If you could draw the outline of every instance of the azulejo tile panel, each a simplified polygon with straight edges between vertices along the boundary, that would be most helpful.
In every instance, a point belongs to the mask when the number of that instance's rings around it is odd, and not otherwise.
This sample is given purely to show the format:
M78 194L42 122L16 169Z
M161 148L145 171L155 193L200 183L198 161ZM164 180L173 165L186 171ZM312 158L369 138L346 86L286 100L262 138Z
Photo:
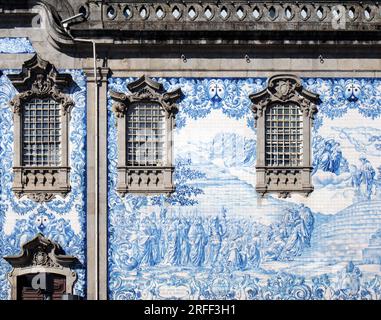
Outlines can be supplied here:
M7 77L7 74L16 70L4 70L0 80L0 204L0 257L19 254L21 244L31 239L39 232L61 245L67 254L76 256L80 261L82 265L75 270L78 274L78 279L73 292L85 297L86 261L86 161L86 78L82 70L61 70L72 75L75 84L65 92L76 102L71 114L70 129L70 161L71 171L70 175L72 190L65 198L57 197L50 202L39 204L26 198L17 199L12 192L13 143L14 139L12 111L8 103L17 92ZM10 288L7 278L7 274L10 270L10 265L4 260L0 258L0 299L10 299Z
M28 38L20 37L21 38L4 37L0 37L0 54L14 54L31 53L35 53L35 51L31 43Z
M377 79L355 78L304 78L303 83L307 89L320 94L322 102L315 120L312 135L314 192L307 198L296 195L288 199L280 199L271 194L259 199L255 191L255 154L257 137L248 96L266 87L266 78L217 79L205 78L156 78L168 91L180 87L185 95L179 106L176 130L174 134L176 191L171 197L127 195L121 198L116 192L117 130L110 99L108 105L108 138L109 290L109 299L374 299L381 299L381 142L381 81ZM133 78L110 78L108 87L114 91L127 92L127 85Z

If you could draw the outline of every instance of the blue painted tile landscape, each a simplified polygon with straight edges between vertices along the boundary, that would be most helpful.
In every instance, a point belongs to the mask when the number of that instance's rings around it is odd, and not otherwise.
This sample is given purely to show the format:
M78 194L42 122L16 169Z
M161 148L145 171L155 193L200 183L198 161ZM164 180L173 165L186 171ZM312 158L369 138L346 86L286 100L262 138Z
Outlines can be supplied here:
M116 120L111 108L111 98L108 105L108 269L109 299L381 299L381 125L381 80L375 79L303 78L303 84L309 90L319 94L322 101L315 119L312 133L314 190L309 197L293 194L291 198L281 199L272 194L261 197L255 192L256 133L249 95L266 88L267 78L214 79L182 78L156 78L168 91L180 87L184 93L176 120L177 125L174 137L176 190L172 195L142 196L128 194L122 198L116 191L118 150ZM60 244L66 252L78 257L83 266L78 270L79 280L75 286L75 294L86 295L86 179L86 78L81 70L69 70L76 84L68 92L75 101L70 128L72 192L64 199L56 199L41 205L25 199L17 199L12 192L13 127L12 114L8 101L17 93L6 76L11 70L4 70L0 80L0 175L1 191L0 226L1 256L19 254L21 244L33 238L39 231ZM11 267L4 261L0 262L0 299L8 299L10 290L6 275ZM127 86L134 78L110 78L109 89L127 93Z
M111 110L111 99L108 106L108 148L109 280L109 299L381 299L381 293L381 101L381 81L377 79L353 78L303 78L303 84L307 89L320 95L321 102L312 133L313 159L313 182L315 189L309 197L293 194L291 198L281 199L272 194L261 197L255 193L256 130L248 96L265 88L267 79L263 78L216 79L206 78L156 78L168 91L181 87L184 93L176 120L177 126L174 136L176 169L175 173L176 191L170 196L147 196L127 195L122 197L116 192L117 172L117 131L115 116ZM110 78L109 89L120 92L128 92L127 86L134 78Z

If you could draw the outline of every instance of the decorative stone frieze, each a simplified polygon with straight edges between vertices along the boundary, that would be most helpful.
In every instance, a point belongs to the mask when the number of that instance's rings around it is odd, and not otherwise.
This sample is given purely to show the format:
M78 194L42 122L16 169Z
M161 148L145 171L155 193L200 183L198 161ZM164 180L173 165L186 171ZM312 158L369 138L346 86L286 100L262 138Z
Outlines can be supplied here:
M119 184L117 189L120 193L124 194L128 192L133 193L169 193L173 191L174 187L172 179L174 168L173 166L162 167L147 167L131 166L127 167L119 166L118 169Z
M15 177L21 176L22 182L22 190L19 189L15 183L13 189L16 195L20 197L26 193L30 199L32 199L37 202L51 201L57 193L64 196L71 188L68 188L70 181L65 179L69 179L70 168L56 167L46 167L30 168L29 167L13 167Z

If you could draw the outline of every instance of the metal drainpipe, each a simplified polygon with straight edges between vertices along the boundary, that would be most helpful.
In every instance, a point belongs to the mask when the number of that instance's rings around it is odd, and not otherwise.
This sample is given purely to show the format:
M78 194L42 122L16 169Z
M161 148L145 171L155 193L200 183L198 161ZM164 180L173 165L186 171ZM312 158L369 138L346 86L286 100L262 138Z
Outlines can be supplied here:
M96 51L96 43L94 40L78 38L73 37L68 29L68 26L62 25L65 31L74 42L92 43L93 52L93 68L95 85L94 88L94 104L96 108L95 117L95 180L95 209L94 207L95 215L95 235L96 239L95 244L95 275L95 300L99 300L99 287L98 274L99 270L98 265L99 264L98 259L99 240L98 237L99 230L98 203L98 196L99 186L98 179L99 173L98 160L99 138L98 134L99 118L99 113L98 80L97 74Z

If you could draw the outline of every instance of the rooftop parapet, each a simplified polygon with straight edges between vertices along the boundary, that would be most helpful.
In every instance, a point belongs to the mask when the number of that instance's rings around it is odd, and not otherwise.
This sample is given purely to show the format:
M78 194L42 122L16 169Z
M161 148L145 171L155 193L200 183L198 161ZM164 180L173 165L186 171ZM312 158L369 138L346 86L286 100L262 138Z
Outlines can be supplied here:
M222 1L192 1L188 0L178 1L110 1L39 0L21 1L15 9L13 4L0 0L0 14L21 14L24 9L20 3L24 3L25 10L29 10L40 3L48 12L49 21L55 32L57 38L66 38L60 22L80 12L83 16L73 20L69 26L73 36L85 38L96 38L115 43L160 43L164 42L181 43L211 43L218 44L263 43L295 41L328 41L343 42L356 40L360 42L377 43L381 40L381 5L375 1L278 1Z

